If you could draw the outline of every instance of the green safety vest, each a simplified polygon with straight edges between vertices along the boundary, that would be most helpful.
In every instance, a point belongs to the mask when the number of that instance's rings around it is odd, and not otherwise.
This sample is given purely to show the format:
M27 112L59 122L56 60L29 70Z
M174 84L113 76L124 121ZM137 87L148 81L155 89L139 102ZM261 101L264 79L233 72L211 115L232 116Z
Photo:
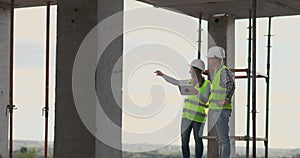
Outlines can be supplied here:
M187 99L185 99L184 104L183 112L182 117L196 122L200 122L205 123L206 119L206 115L207 113L206 111L209 106L209 101L205 103L204 103L199 99L197 95L188 95ZM202 94L204 94L207 84L211 81L205 80L202 86L200 88L198 83L193 87Z
M227 67L225 66L221 66L223 67L219 69L215 75L213 80L212 82L211 99L209 104L209 108L212 109L218 109L216 110L223 109L228 109L232 110L232 104L230 103L224 105L220 107L217 103L219 101L225 100L226 96L226 88L221 87L220 84L220 77L222 70L226 69Z

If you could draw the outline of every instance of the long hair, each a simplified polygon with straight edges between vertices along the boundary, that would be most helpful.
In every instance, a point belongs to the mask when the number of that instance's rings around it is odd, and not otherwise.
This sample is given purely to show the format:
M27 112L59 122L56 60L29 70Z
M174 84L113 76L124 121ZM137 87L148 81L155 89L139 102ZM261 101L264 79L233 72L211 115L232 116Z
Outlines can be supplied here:
M204 77L202 75L202 70L199 69L195 67L192 67L195 74L197 78L199 85L199 87L201 87L204 81Z

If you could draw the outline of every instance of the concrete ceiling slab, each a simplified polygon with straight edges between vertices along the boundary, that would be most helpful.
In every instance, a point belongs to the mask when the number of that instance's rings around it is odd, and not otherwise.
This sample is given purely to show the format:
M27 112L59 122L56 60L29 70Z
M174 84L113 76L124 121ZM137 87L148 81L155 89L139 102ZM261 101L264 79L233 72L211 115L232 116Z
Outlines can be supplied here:
M15 6L16 8L27 7L43 6L47 5L46 4L45 0L15 0ZM9 0L0 0L0 7L7 8L9 8L11 3L11 1ZM57 0L51 0L54 1L50 4L57 4Z
M249 11L252 5L252 0L136 0L142 2L147 3L156 7L164 8L170 10L178 12L194 17L199 18L201 13L203 19L206 19L212 15L225 13L233 16L237 19L243 19L249 17ZM296 15L300 15L300 0L258 0L257 3L258 8L257 9L257 17L284 16Z

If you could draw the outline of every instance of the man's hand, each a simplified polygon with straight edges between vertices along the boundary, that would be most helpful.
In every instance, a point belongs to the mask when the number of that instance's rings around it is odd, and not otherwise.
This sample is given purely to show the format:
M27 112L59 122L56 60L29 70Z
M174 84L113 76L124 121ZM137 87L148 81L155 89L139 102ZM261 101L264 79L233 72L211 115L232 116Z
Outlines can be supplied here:
M218 104L220 107L223 106L229 102L226 100L221 100L223 101L218 101Z
M157 70L153 73L156 73L156 76L163 76L164 74L159 70Z

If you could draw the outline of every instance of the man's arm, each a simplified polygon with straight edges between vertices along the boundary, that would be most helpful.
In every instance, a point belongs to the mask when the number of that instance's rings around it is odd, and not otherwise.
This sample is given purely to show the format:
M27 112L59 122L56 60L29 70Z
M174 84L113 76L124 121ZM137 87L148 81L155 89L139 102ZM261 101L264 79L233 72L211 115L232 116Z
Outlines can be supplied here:
M220 86L226 89L226 96L225 101L228 103L230 103L235 90L235 81L234 81L232 72L231 72L227 69L223 69L225 70L222 70L220 78L221 81Z

